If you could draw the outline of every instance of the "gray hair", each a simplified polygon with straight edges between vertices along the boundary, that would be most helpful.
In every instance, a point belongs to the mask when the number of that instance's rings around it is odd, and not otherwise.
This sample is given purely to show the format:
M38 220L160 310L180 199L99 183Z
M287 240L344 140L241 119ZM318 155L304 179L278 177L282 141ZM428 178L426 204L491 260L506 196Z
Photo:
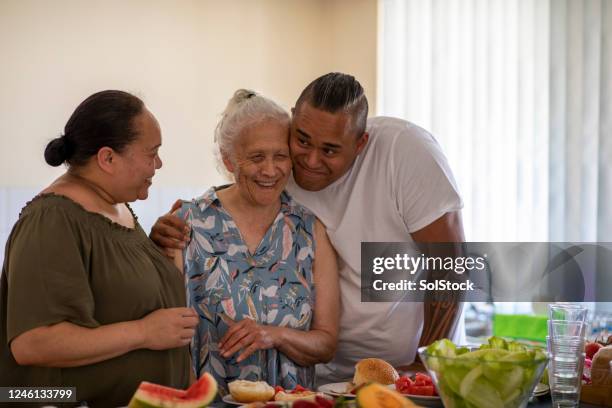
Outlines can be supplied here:
M229 101L215 130L214 135L214 139L219 149L221 156L231 159L234 150L233 148L239 136L248 128L266 121L271 120L277 121L289 127L290 118L286 110L270 99L263 96L253 91L245 89L238 89Z

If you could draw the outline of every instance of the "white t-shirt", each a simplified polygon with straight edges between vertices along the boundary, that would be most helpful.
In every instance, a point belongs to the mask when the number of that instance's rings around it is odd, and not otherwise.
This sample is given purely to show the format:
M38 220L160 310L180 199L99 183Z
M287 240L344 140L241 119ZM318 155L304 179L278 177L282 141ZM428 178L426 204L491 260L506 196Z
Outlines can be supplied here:
M299 188L292 178L286 188L294 199L313 211L326 227L330 239L339 256L341 310L339 342L335 358L330 363L317 366L317 383L344 381L352 378L356 362L367 357L380 357L395 366L411 364L414 360L423 324L423 303L399 302L361 302L361 242L413 242L410 233L420 230L445 214L462 208L462 201L448 163L435 139L422 128L403 120L377 116L368 120L369 141L348 172L331 185L320 191L311 192ZM464 331L461 324L456 332Z

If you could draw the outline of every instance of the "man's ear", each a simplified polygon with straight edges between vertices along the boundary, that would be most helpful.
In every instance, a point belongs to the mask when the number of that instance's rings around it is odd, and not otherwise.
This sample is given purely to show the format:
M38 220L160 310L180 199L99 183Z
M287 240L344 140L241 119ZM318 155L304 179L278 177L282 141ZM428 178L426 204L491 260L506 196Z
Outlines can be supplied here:
M369 140L369 136L368 132L365 132L358 138L357 143L357 154L360 154L361 152L367 144L368 138Z
M98 152L96 156L97 162L99 167L106 173L113 174L115 169L114 163L116 163L116 154L112 148L108 147L102 147Z

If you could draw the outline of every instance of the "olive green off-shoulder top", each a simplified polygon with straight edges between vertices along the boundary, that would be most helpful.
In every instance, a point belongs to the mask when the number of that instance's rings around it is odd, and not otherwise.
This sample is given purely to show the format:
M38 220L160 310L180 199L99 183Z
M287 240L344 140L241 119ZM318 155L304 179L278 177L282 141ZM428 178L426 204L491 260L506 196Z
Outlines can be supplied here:
M0 386L55 386L76 387L77 401L87 401L90 407L110 407L126 405L141 381L147 381L182 388L189 384L189 362L188 347L159 351L140 349L99 363L73 368L26 367L17 365L10 351L10 341L28 330L65 321L89 328L120 322L137 320L160 308L184 307L186 303L183 278L178 270L149 239L136 220L134 229L124 227L99 214L90 212L66 197L52 194L46 194L37 197L24 208L8 239L0 285Z

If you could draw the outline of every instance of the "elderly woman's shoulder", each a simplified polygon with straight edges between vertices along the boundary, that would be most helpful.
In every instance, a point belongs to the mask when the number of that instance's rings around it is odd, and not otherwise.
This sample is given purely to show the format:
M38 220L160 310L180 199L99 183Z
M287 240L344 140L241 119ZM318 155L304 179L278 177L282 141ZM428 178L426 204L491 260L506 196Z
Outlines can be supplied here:
M181 205L177 210L172 213L182 219L187 220L200 218L215 211L218 206L218 198L217 198L213 188L211 188L199 196L196 197L189 200L181 200Z
M282 194L281 198L281 202L286 205L290 213L304 219L311 219L313 220L317 218L312 211L298 202L285 190Z
M215 203L218 199L213 189L211 188L205 192L200 195L189 200L182 200L182 208L196 209L202 211L206 210L209 207Z

